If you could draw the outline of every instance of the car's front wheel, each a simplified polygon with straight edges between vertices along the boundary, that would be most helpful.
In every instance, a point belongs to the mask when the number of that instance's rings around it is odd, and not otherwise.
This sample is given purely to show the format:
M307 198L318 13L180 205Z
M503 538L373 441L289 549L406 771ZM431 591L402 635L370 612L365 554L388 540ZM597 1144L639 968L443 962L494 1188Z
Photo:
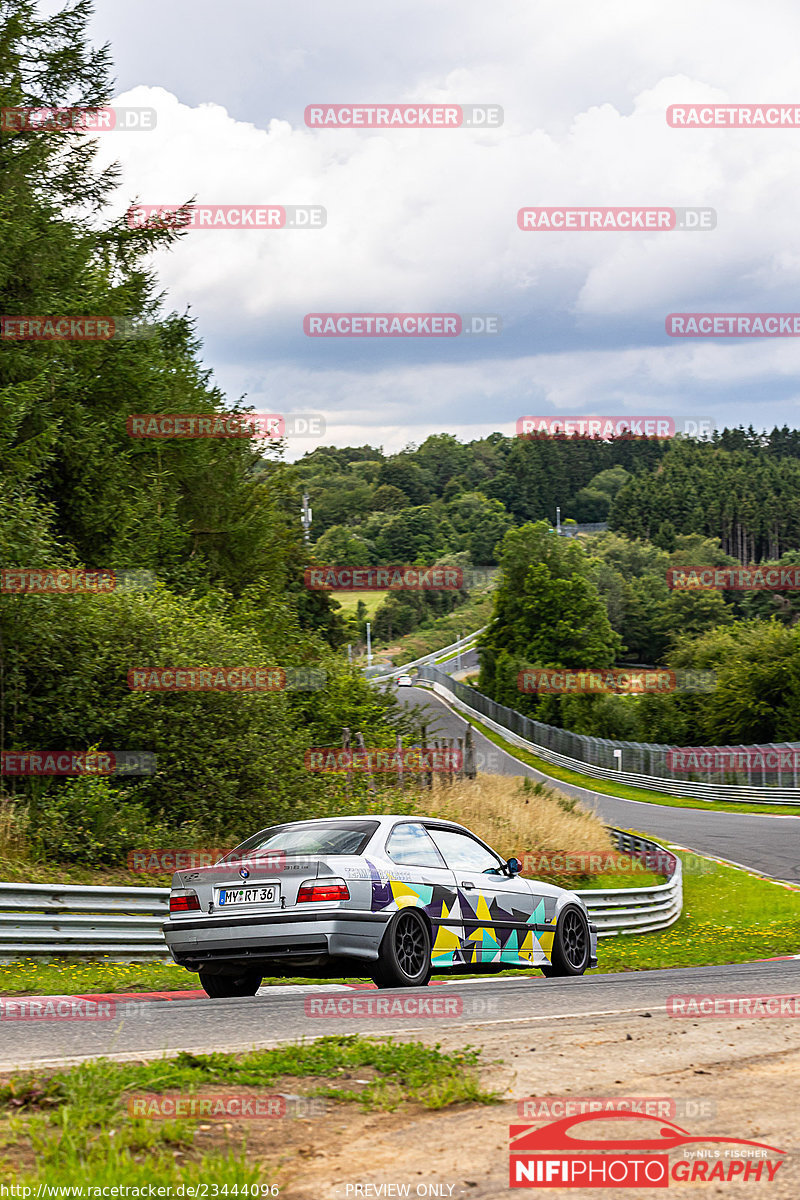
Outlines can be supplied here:
M379 988L426 986L431 974L431 938L426 920L412 908L406 908L395 914L388 926L381 943L378 961L371 976Z
M222 975L199 971L200 984L210 998L225 998L255 995L262 983L262 975L256 971L247 971L237 975Z
M570 976L582 975L589 965L591 953L591 942L587 918L581 909L571 906L564 909L559 917L554 938L550 964L542 966L542 973L547 977Z

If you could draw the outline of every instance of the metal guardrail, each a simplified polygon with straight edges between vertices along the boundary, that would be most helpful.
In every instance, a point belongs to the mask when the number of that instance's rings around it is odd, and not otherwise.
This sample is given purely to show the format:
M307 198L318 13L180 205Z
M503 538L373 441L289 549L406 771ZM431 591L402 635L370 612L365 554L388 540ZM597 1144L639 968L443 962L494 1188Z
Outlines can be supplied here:
M670 866L667 881L663 884L637 888L576 890L586 905L592 921L598 926L598 938L622 934L632 934L658 931L672 925L681 915L683 902L682 865L680 858L653 841L610 826L609 830L618 850L636 857L654 856L660 860L666 859Z
M0 960L9 961L21 957L102 957L115 961L170 958L161 927L169 912L169 889L148 887L116 887L11 883L0 883ZM636 889L591 890L580 892L601 937L621 933L648 932L664 928L676 920L682 910L682 880L680 859L675 858L676 868L666 884ZM610 830L619 850L627 853L668 855L668 851L654 843L618 830Z
M433 691L462 711L499 733L511 743L529 751L549 763L593 777L707 801L723 800L729 802L800 805L800 781L796 765L793 772L783 772L793 777L793 786L766 785L767 772L762 772L762 786L678 778L665 766L666 754L672 747L665 745L616 741L580 734L544 724L496 702L469 686L455 680L434 666L426 665L419 669L418 680L432 686ZM598 762L599 758L623 763L632 759L640 766L647 762L648 770L632 771ZM772 749L789 747L796 751L796 760L800 762L800 743L785 743ZM738 746L730 748L740 751L764 748ZM562 749L571 749L573 754L562 753Z
M133 958L169 957L161 927L169 912L169 889L150 887L118 887L13 883L0 883L0 958L77 955L84 956L110 956L118 962Z
M488 627L484 626L451 644L412 661L406 663L401 666L393 668L383 675L371 677L370 682L379 682L391 679L406 673L413 668L435 663L452 652L469 648L483 631Z

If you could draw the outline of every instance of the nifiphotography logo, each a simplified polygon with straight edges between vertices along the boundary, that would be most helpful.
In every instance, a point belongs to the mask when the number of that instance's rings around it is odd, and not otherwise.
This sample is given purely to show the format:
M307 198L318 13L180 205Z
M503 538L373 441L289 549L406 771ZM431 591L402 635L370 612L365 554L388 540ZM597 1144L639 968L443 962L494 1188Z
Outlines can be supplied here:
M510 1187L582 1188L669 1187L670 1183L771 1182L784 1162L785 1151L762 1142L704 1134L694 1135L668 1120L638 1113L606 1111L565 1117L545 1125L510 1125ZM619 1123L616 1136L598 1137L595 1121ZM577 1133L576 1126L588 1127Z

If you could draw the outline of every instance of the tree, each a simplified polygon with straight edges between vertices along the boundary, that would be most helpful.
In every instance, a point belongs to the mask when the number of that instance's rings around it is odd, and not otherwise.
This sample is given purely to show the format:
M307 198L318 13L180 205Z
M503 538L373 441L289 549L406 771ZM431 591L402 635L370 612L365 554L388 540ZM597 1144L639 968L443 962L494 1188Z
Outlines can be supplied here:
M491 625L481 640L482 650L479 686L493 696L495 668L500 654L505 651L521 664L573 667L598 667L612 664L621 648L621 640L611 627L605 607L596 587L590 578L590 564L581 547L570 539L559 538L544 521L510 530L502 541L500 560L502 579L496 593Z
M375 510L396 512L410 505L409 497L399 488L385 483L376 488L371 500L371 507Z
M428 505L405 509L385 522L377 539L377 549L383 563L396 563L433 562L440 553L447 549L446 528L441 521L437 521L432 510Z
M371 559L369 548L364 540L351 530L339 525L329 528L316 543L314 547L314 557L321 564L363 566L370 565Z

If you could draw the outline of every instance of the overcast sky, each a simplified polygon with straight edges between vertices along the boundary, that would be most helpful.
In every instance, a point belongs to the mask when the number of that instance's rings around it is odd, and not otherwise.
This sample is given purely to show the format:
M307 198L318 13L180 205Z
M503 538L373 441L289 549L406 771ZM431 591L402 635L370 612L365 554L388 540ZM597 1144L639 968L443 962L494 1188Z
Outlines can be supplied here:
M206 362L232 403L242 395L261 412L322 412L328 425L323 444L376 444L393 451L441 430L466 438L513 429L521 414L662 414L726 424L798 424L800 339L671 339L664 320L670 311L800 312L800 128L681 130L666 125L666 106L685 102L800 103L800 9L781 0L691 3L570 0L567 4L449 0L275 4L267 0L101 0L92 27L96 42L111 41L117 72L116 104L155 106L156 131L104 135L101 152L124 166L118 208L139 203L317 204L328 211L323 230L195 230L154 261L172 308L194 312ZM519 207L562 205L712 206L718 226L711 232L521 232L515 220ZM497 336L449 339L311 339L302 332L306 312L493 312L504 326ZM305 105L412 101L495 104L503 107L505 122L496 129L307 129ZM314 446L314 442L290 447L290 458Z

